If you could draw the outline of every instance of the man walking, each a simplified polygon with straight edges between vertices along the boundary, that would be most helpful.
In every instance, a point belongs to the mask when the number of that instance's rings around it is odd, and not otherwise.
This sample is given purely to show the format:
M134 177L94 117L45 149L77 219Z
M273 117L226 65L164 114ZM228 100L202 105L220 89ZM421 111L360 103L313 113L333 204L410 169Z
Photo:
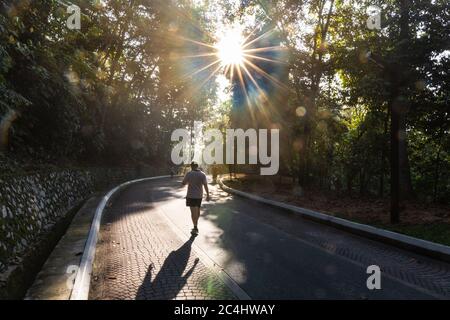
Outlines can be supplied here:
M191 232L191 234L195 236L198 235L198 222L200 215L200 209L202 201L203 195L203 187L207 194L206 201L210 200L209 192L206 175L200 170L197 163L194 160L191 164L191 171L186 174L182 182L183 187L186 183L188 187L186 199L186 206L190 207L192 220L194 226Z

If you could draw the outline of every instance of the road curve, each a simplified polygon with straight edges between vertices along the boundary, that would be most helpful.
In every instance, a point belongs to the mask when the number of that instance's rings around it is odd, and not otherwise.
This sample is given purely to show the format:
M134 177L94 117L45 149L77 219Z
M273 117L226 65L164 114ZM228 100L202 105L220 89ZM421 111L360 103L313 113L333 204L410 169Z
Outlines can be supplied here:
M288 212L246 199L229 195L216 186L211 186L212 202L204 202L199 224L200 234L195 240L195 245L206 255L219 266L253 299L450 299L450 264L435 260L367 239L330 227L306 220ZM180 178L139 183L132 186L117 196L109 209L126 218L138 202L143 209L145 218L160 224L164 222L188 240L191 224L189 210L184 203L185 188L180 186ZM381 290L368 290L366 283L369 275L365 272L370 265L380 266L381 272ZM140 238L152 237L156 231L139 229L139 235L132 235L130 239L145 244ZM120 256L115 260L109 257L108 261L97 262L102 268L110 270L118 267L109 265L110 261L120 261ZM135 266L133 270L147 269L149 266ZM122 229L117 232L135 232L130 229ZM135 298L132 290L123 287ZM112 224L105 218L103 224ZM102 299L102 294L96 294L96 298ZM104 258L100 255L96 260Z

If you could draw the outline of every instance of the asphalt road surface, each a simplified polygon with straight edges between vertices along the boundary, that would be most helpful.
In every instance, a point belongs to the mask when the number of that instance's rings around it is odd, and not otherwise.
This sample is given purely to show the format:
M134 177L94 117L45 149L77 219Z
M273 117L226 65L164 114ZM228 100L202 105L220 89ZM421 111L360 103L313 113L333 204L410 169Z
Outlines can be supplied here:
M251 299L450 299L450 264L435 260L358 236L330 227L306 220L291 213L236 196L229 195L217 186L211 186L212 201L208 202L204 201L199 226L200 234L194 241L197 247L226 273ZM132 207L133 202L145 203L143 214L150 221L154 220L169 225L188 240L191 227L190 211L185 205L185 187L180 186L181 179L175 178L140 183L130 187L119 195L112 203L112 208L125 205ZM381 290L369 290L366 283L369 276L366 268L371 265L378 265L381 270ZM145 228L140 228L138 237L147 237ZM168 238L168 231L159 231L155 229L147 233L165 232ZM127 215L128 210L120 210L118 215ZM131 195L135 196L128 204L124 204ZM195 268L191 267L189 275L195 274Z

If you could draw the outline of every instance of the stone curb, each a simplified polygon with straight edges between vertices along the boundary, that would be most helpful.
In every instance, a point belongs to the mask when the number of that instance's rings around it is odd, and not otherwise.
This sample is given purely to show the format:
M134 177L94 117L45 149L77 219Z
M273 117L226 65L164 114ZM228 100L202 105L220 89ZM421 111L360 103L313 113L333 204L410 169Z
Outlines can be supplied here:
M139 179L126 182L114 188L105 195L99 204L96 210L90 229L83 254L75 280L71 295L69 300L88 300L93 263L94 261L99 230L104 209L113 196L119 191L122 190L132 184L147 181L172 177L170 176L161 176Z
M390 231L354 222L307 209L268 199L252 194L234 189L227 186L223 183L223 178L219 178L219 184L224 191L278 208L281 208L300 215L304 218L341 229L352 233L395 246L411 251L415 253L424 255L450 263L450 247Z

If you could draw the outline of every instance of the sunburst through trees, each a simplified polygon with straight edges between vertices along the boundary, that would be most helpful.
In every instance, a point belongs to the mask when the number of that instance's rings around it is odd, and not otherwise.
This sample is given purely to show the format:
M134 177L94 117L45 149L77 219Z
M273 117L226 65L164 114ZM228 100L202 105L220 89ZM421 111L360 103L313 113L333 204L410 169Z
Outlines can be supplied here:
M260 100L268 100L266 87L260 83L269 81L271 85L287 89L286 87L273 73L266 69L273 69L273 67L265 68L268 64L279 65L286 64L283 60L279 58L281 52L285 52L286 48L278 44L272 45L273 41L269 41L275 32L274 28L264 32L259 35L255 35L260 32L260 28L255 28L246 35L240 26L230 26L217 32L213 39L212 43L207 43L194 40L187 38L183 38L184 41L192 43L200 47L201 52L197 54L188 54L181 57L185 59L203 59L203 64L185 76L187 78L192 78L196 75L202 72L207 72L207 75L201 84L201 86L218 74L223 73L230 79L239 83L248 103L250 100L250 93L248 92L249 82ZM258 81L258 79L264 79L264 81Z

